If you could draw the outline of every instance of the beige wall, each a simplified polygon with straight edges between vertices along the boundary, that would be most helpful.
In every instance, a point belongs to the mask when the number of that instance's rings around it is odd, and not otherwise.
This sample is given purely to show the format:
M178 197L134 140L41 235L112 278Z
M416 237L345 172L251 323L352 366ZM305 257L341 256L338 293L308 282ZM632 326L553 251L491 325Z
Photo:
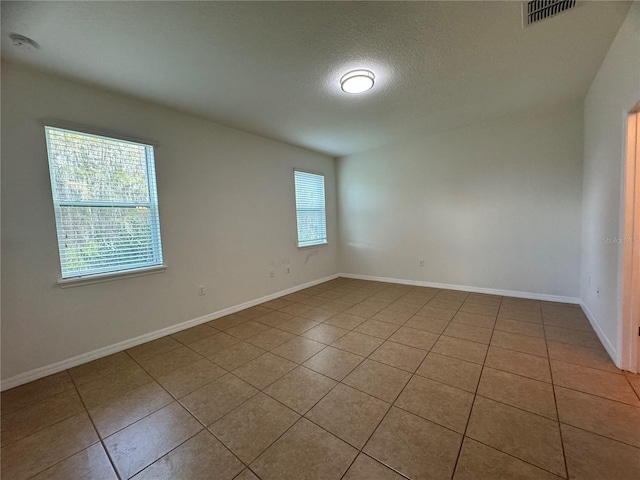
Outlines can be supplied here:
M580 235L582 163L582 109L580 103L521 114L425 138L419 138L337 160L341 270L345 273L568 297L577 297L579 292ZM419 267L421 257L426 266Z
M622 195L625 135L627 114L640 99L640 3L635 2L612 45L591 86L584 103L584 189L582 243L581 286L580 296L594 323L601 339L618 365L621 366L620 349L622 338L620 309L621 305L621 245L614 239L622 237ZM610 243L605 242L606 238L615 240Z
M336 202L334 160L329 157L224 127L198 118L10 64L2 65L2 379L10 377L261 297L337 273ZM44 132L39 120L47 116L158 141L156 164L164 258L168 268L165 273L64 289L56 285L60 272ZM297 249L293 181L293 167L305 168L326 174L329 246L303 250ZM197 296L197 285L206 285L207 295ZM291 274L285 274L285 264L291 265ZM268 278L272 268L277 276Z

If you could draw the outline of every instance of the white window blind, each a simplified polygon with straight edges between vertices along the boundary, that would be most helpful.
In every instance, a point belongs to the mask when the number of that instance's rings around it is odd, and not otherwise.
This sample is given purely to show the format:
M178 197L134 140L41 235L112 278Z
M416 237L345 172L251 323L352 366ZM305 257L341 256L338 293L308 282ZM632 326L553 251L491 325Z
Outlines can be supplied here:
M324 176L310 173L294 170L298 239L298 246L301 247L324 244L327 243L325 202Z
M62 274L63 279L117 272L122 272L162 265L162 255L153 146L115 139L47 126L45 130Z

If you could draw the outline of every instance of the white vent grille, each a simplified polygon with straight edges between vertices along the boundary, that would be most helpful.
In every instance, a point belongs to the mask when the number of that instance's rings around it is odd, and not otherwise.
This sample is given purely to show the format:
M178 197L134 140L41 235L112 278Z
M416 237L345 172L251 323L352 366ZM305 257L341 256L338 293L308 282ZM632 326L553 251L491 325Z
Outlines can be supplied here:
M523 27L536 23L559 14L568 10L572 9L578 5L577 0L535 0L533 1L523 2L522 5Z

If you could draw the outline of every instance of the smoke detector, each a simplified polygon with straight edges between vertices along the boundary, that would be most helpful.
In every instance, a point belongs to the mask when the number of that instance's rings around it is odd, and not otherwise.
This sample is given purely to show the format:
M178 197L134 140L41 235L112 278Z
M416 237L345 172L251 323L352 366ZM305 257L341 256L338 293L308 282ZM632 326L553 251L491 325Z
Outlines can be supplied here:
M522 2L522 22L523 28L546 19L557 15L579 6L581 2L574 0L534 0L530 1Z
M38 43L31 39L19 34L13 33L9 35L9 37L16 48L23 50L36 50L40 48Z

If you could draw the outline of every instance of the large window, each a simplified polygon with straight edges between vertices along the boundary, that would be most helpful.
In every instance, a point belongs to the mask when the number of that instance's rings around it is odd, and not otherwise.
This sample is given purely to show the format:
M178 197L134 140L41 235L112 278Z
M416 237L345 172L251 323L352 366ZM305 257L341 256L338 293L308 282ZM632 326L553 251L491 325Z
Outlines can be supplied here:
M325 200L324 177L323 175L304 172L296 170L294 172L298 239L298 246L302 247L325 244L327 243Z
M63 279L137 270L162 265L162 258L153 146L46 126L45 130L62 274Z

